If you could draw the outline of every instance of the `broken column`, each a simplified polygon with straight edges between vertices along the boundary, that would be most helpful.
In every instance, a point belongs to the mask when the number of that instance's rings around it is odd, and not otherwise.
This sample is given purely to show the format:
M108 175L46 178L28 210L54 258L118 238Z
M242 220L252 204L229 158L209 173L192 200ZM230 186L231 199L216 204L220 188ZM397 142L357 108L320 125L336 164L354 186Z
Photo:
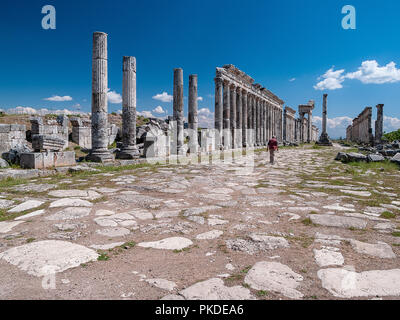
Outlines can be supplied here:
M189 75L189 104L188 117L189 139L189 147L190 153L198 153L198 90L198 75Z
M139 157L139 151L136 145L136 57L124 56L123 59L123 90L122 113L122 145L121 149L117 154L117 158L122 159L133 159Z
M322 132L320 137L318 141L317 142L318 145L328 146L332 146L332 142L331 142L327 133L327 94L324 94L323 97L323 113L322 128Z
M174 71L174 77L173 100L173 113L174 129L175 127L174 134L174 144L172 152L173 154L182 155L184 154L184 119L183 108L184 104L183 97L183 69L177 67Z
M101 162L113 161L113 156L108 149L108 106L107 93L108 87L107 58L107 33L95 32L93 36L92 76L92 150L86 158L88 161Z
M375 123L375 144L380 144L382 143L383 129L383 104L379 104L376 106L377 110L377 119Z

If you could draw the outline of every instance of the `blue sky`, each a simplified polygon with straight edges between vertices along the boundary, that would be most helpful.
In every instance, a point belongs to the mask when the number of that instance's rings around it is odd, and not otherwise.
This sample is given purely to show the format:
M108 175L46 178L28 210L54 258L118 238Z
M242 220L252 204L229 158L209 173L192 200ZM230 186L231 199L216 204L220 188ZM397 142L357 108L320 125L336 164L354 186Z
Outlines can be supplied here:
M374 106L379 103L385 103L384 114L391 117L390 126L400 126L400 110L398 106L400 99L400 71L391 62L400 63L400 43L397 39L400 29L400 2L393 0L375 1L371 0L325 1L303 0L240 1L236 0L194 1L190 0L108 1L76 0L18 1L2 0L0 23L1 48L0 53L0 109L9 109L18 106L54 109L74 109L79 104L82 111L90 111L91 83L91 56L92 34L95 30L109 33L109 89L119 95L122 90L122 55L136 56L137 62L137 105L139 111L153 111L158 105L172 115L172 103L157 100L152 97L165 92L172 95L173 79L173 68L183 67L186 97L189 74L199 74L199 107L214 111L214 85L215 67L227 64L233 64L283 99L286 105L296 108L311 99L316 101L315 117L321 115L322 93L328 93L328 115L333 119L330 130L336 136L335 127L344 126L342 117L355 117L367 106ZM344 30L341 25L343 15L340 10L346 3L356 7L357 30ZM56 30L41 29L42 7L51 3L56 9ZM325 78L317 79L333 67L332 72L327 74L328 82L320 84L324 90L313 88ZM43 100L52 96L71 97L72 100L59 102ZM120 110L121 103L109 103L109 112ZM203 111L204 117L213 117Z

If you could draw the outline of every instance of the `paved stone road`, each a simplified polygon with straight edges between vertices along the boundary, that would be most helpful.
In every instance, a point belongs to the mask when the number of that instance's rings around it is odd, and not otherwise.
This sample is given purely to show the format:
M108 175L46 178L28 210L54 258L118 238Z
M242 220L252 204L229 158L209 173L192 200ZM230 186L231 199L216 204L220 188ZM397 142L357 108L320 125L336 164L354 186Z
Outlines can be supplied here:
M244 166L252 159L244 158L233 164L152 166L123 171L101 171L97 173L35 179L23 184L3 187L0 194L1 221L0 226L0 299L264 299L307 299L370 298L397 299L400 295L399 223L400 193L400 171L377 167L366 168L341 164L332 160L339 147L316 149L306 146L279 150L275 166L268 165L266 151L255 152L254 168Z

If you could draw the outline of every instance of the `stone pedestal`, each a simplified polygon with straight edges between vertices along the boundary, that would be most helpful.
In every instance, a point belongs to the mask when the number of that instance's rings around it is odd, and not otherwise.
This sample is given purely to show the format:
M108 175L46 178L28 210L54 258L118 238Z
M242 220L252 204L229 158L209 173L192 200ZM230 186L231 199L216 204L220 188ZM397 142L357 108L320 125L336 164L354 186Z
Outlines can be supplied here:
M92 76L92 149L86 159L95 162L108 162L114 160L113 156L108 149L108 110L107 95L108 85L107 42L107 34L100 32L95 32L93 36Z
M323 146L331 146L333 145L328 136L326 128L327 128L327 94L324 94L323 97L323 115L322 128L322 132L320 137L316 144Z
M75 152L69 151L67 152L40 152L26 153L22 153L20 157L20 166L25 169L42 169L58 167L67 166L72 166L76 165Z
M139 151L136 145L136 61L135 57L124 56L123 59L123 84L122 121L122 148L117 154L117 159L134 159L139 157Z

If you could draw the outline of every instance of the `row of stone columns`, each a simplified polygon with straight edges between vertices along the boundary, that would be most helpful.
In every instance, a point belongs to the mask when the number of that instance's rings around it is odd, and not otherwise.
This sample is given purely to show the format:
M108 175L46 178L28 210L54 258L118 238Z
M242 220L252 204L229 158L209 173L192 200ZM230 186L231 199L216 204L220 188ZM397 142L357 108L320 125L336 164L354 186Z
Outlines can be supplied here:
M108 149L108 101L107 97L108 85L108 61L107 34L102 32L94 32L93 37L92 66L92 119L91 123L92 127L91 133L92 137L92 147L91 151L87 157L87 160L98 162L104 162L113 161L113 156ZM122 129L122 148L117 154L117 158L124 159L132 159L138 157L139 153L136 144L136 59L133 57L123 57L123 101L122 116L123 120Z
M269 139L274 135L281 139L282 121L282 110L256 95L241 87L236 86L228 81L221 78L215 78L215 129L219 131L222 138L219 147L225 149L244 147L248 147L263 146L267 144Z
M171 154L184 155L186 151L184 148L184 116L183 77L183 69L177 67L174 71L173 105L173 125L172 123L173 140ZM197 153L198 149L198 75L189 75L189 99L188 118L189 138L189 149L190 153Z

